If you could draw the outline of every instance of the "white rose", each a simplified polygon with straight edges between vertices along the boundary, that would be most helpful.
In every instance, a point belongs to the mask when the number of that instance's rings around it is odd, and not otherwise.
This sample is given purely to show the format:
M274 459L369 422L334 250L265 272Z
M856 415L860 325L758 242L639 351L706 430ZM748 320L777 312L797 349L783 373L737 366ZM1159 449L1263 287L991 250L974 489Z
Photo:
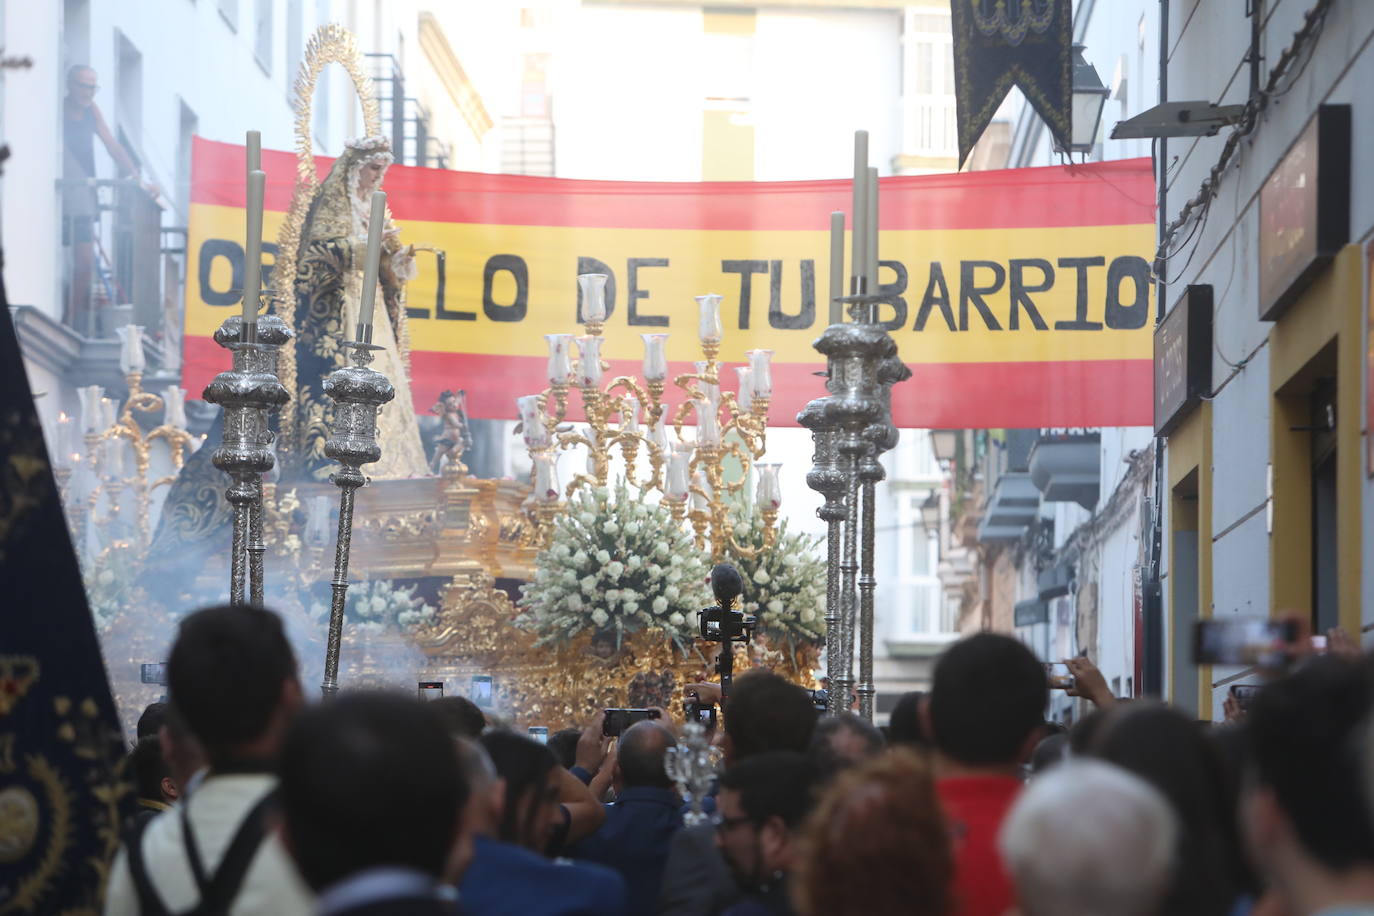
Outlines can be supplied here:
M608 615L602 608L596 608L590 616L593 623L599 627L604 626L608 620Z
M626 564L627 568L631 570L639 570L643 565L643 560L637 555L633 555L628 560Z
M631 600L630 601L624 601L623 608L626 614L635 614L639 609L639 602Z
M641 525L637 522L632 521L626 524L624 529L626 536L634 536L638 535L641 529Z
M564 570L560 575L561 584L565 587L572 587L577 583L578 579L575 572L569 569L570 570Z
M596 557L597 562L603 566L611 562L611 556L608 551L603 549L597 552Z
M767 584L771 578L764 568L760 567L755 573L752 578L755 583L760 585Z
M767 607L768 611L774 614L781 614L784 610L784 606L782 601L778 599L774 599L768 602Z
M656 581L663 576L663 572L662 567L655 563L648 566L646 571L650 581Z
M807 607L802 610L800 617L803 623L812 623L817 619L817 615L813 609Z
M683 555L674 553L669 559L670 566L680 566L684 562Z
M579 514L578 519L583 526L590 527L595 524L596 518L592 512L588 511L584 511Z
M669 585L664 589L663 596L670 602L676 602L680 597L681 593L679 588L674 585Z
M618 589L610 589L604 592L604 598L608 603L613 604L617 603L620 600L621 594Z
M681 613L674 612L668 619L669 623L675 627L680 627L685 623L685 619Z
M573 564L580 567L586 564L588 560L588 556L586 552L579 549L572 557Z
M669 602L667 598L663 596L659 596L652 601L652 608L655 614L661 615L669 608Z
M592 595L596 592L597 578L590 575L583 578L580 583L582 591L588 595Z
M625 565L618 561L608 563L606 568L607 575L613 580L619 580L625 571Z
M575 612L579 612L584 608L584 604L580 594L576 593L572 593L566 598L566 603L569 610Z
M608 535L615 535L620 531L618 523L613 520L607 520L602 527L603 532Z
M682 572L677 569L670 569L665 577L667 582L671 584L674 584L680 581L682 577Z

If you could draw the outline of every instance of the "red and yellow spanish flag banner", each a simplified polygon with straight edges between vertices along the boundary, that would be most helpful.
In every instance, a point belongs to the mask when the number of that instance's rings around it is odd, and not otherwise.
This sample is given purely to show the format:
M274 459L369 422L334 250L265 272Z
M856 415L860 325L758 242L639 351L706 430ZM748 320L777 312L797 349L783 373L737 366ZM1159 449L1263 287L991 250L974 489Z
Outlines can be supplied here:
M700 357L694 295L721 293L725 337L720 356L726 365L743 365L749 348L775 350L773 424L790 425L805 402L823 394L823 361L810 345L829 323L828 214L849 208L849 182L675 183L580 181L392 166L384 183L404 241L444 249L446 262L421 252L418 277L408 285L414 405L424 412L444 389L465 388L472 417L515 418L514 398L546 388L546 333L577 333L577 273L609 273L605 355L615 374L640 375L641 333L667 332L671 373L689 372ZM894 299L882 312L914 377L893 390L893 417L900 427L1012 427L1151 425L1152 312L1149 256L1153 246L1153 179L1148 158L1087 165L882 179L880 282ZM193 153L183 385L197 394L229 359L210 337L235 305L243 256L244 148L197 139ZM265 238L274 239L289 205L296 163L290 153L263 151L267 175ZM725 369L722 387L733 388L734 374Z

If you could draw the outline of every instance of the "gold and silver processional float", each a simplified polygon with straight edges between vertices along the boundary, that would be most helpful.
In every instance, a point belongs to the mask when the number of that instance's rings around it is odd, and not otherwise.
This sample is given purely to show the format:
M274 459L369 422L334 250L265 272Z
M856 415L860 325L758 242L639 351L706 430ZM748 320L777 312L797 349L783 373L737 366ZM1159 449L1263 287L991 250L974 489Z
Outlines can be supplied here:
M570 334L549 334L548 389L517 400L525 443L534 465L533 509L540 538L546 540L567 496L583 485L605 486L617 447L630 483L643 490L658 490L677 521L691 523L697 546L717 559L772 549L781 497L777 463L764 463L768 406L772 395L771 350L749 350L749 365L736 368L738 392L721 391L719 353L723 333L718 295L697 296L702 362L672 380L686 399L672 414L664 396L669 373L665 334L644 334L643 381L620 375L603 388L602 330L606 316L604 275L579 275L584 334L576 337L578 355L573 364ZM850 320L832 324L814 344L827 359L827 395L810 402L797 418L814 435L814 463L806 481L826 499L817 514L828 523L826 646L830 715L849 710L856 694L862 717L873 716L874 491L885 475L878 457L897 443L890 408L891 386L911 376L886 329L878 322L877 175L868 165L867 133L856 132L850 294L844 295L844 213L830 214L830 301L849 304ZM232 354L232 368L213 379L204 396L224 409L224 437L211 459L231 479L225 495L233 510L230 574L230 603L261 603L263 595L263 477L275 462L269 412L290 398L277 375L278 352L293 336L282 320L270 314L260 315L262 210L265 183L256 131L248 136L248 207L243 311L225 322L214 338ZM324 452L341 464L331 479L341 490L323 688L326 697L337 692L356 490L368 482L360 467L380 459L376 412L396 396L393 384L369 366L378 347L370 342L386 195L378 190L372 197L359 323L348 348L353 364L331 372L323 388L335 402L334 427ZM737 541L729 508L753 470L757 479L755 497L764 521L764 544L752 548ZM559 452L580 447L588 452L587 470L561 489L556 476ZM569 392L579 391L585 428L567 425ZM695 421L695 439L685 440L681 430L690 415ZM636 460L642 447L650 470L640 478ZM857 688L852 665L856 640L860 657ZM737 461L742 473L730 480L726 461ZM666 428L670 418L678 440L670 447Z

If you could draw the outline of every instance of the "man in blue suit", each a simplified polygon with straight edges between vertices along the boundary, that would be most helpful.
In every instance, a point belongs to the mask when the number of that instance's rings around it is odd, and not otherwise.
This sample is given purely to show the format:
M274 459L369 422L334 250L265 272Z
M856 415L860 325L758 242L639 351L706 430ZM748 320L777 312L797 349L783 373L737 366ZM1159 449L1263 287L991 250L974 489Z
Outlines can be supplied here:
M672 838L683 826L682 801L666 773L664 764L667 750L677 744L672 733L657 721L647 720L636 724L623 733L616 749L614 783L617 801L606 806L607 820L598 831L575 845L568 853L575 858L603 864L616 870L625 879L629 913L648 914L655 909Z
M473 835L472 857L459 886L459 901L463 911L484 916L623 916L625 912L625 883L615 871L599 865L548 859L533 850L495 838L505 805L505 785L482 746L467 739L459 739L459 758L471 792L463 817L466 829Z

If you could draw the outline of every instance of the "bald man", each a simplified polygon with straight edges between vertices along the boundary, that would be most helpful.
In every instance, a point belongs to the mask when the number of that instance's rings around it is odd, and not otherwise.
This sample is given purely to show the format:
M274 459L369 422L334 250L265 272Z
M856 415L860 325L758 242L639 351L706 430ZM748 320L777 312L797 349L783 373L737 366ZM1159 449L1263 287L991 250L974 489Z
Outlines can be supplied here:
M575 845L568 853L573 857L603 864L618 871L626 879L629 913L650 913L655 909L672 838L682 827L682 799L667 776L664 764L668 749L677 746L673 733L657 721L645 720L624 731L618 743L613 784L616 790L616 802L607 805L607 821L596 833Z

